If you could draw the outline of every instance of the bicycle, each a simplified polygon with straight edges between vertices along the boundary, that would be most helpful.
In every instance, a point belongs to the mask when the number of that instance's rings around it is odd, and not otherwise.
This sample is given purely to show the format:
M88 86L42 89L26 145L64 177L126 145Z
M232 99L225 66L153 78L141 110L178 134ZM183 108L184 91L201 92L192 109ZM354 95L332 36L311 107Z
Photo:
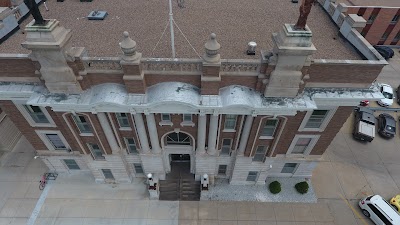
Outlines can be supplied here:
M39 186L39 190L43 190L44 189L46 185L48 180L56 180L56 179L58 175L58 173L54 173L56 172L52 173L44 173L41 178Z
M45 188L47 181L47 173L44 173L41 178L39 186L39 190L43 190Z

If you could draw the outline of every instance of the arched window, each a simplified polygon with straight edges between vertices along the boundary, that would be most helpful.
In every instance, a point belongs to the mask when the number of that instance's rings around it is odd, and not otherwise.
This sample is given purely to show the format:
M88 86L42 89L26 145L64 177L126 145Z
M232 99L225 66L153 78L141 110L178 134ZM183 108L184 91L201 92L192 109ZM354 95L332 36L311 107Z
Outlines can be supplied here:
M166 144L169 145L191 145L191 141L190 136L184 133L177 133L173 132L173 133L168 134L166 138Z

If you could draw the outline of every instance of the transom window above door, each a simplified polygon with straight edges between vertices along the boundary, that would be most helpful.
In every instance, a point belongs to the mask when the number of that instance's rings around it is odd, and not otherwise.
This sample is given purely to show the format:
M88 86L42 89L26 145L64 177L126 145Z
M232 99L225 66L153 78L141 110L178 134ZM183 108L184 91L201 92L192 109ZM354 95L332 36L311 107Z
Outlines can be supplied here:
M175 132L168 134L166 137L166 144L169 145L191 145L191 140L190 136L184 133L176 133Z

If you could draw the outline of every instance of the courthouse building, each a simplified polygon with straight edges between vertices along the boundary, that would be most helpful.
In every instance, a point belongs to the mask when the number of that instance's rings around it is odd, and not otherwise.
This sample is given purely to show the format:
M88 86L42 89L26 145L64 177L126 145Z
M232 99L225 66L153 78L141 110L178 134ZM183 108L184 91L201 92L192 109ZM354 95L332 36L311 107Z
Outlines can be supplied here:
M66 13L81 13L80 2L57 3L48 1L49 12L43 13L44 17L53 18L44 26L38 27L28 18L25 34L16 33L0 46L0 106L2 111L28 140L49 168L58 172L91 172L96 182L128 182L151 173L156 181L167 180L176 162L185 162L187 166L178 168L198 181L206 173L212 185L216 179L226 179L232 185L266 184L273 177L299 177L310 178L322 155L360 100L376 100L383 97L373 83L386 62L358 32L357 28L365 26L366 21L357 15L346 15L338 27L320 5L313 6L306 30L294 30L293 25L297 19L299 5L281 1L269 4L282 4L261 9L263 1L255 1L261 5L252 9L253 20L247 20L245 15L236 15L237 20L234 25L229 14L213 15L224 10L224 4L220 2L185 1L186 8L177 11L175 21L183 35L176 38L177 58L170 58L169 43L160 37L165 24L162 19L125 18L129 23L116 18L125 10L109 8L109 14L104 21L88 21ZM246 45L250 40L258 43L255 56L246 55ZM161 6L149 1L138 1L137 6L158 10ZM233 10L241 9L239 0L229 1ZM275 12L279 7L282 20L276 20ZM150 26L161 28L160 33L155 32Z

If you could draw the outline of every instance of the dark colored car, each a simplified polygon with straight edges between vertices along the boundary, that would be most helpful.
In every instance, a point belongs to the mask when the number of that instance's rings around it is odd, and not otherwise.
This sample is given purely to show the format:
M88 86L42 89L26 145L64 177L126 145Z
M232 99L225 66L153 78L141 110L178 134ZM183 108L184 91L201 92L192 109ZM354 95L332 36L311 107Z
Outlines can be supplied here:
M394 118L390 115L386 113L383 113L378 116L378 133L382 136L388 138L392 138L395 136L396 132L396 122Z
M398 104L400 104L400 98L399 100L400 94L400 85L399 85L396 90L397 100Z
M379 53L380 55L381 53L382 57L386 59L386 60L393 57L394 53L394 52L390 47L384 46L379 46L375 45L374 47Z

